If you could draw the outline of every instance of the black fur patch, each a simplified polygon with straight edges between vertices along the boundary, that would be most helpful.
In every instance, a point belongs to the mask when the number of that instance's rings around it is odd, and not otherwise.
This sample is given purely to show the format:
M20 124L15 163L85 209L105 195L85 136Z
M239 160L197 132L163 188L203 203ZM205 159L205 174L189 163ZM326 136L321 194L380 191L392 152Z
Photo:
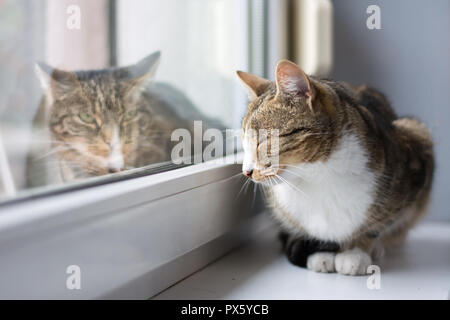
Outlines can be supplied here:
M319 252L337 252L339 249L339 245L334 242L321 241L313 239L306 239L302 238L292 239L288 239L288 235L284 233L280 234L280 239L284 242L283 247L285 251L289 261L293 264L302 267L306 267L307 260L308 256L314 253Z

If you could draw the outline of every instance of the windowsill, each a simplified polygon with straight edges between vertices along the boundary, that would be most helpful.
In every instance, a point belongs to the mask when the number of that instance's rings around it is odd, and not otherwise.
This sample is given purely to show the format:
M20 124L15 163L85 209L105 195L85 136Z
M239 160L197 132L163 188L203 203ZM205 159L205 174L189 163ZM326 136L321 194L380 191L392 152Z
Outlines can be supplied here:
M203 163L174 170L52 195L8 203L0 207L0 284L0 298L9 299L93 299L98 298L147 299L210 263L254 234L260 229L257 201L253 206L251 193L243 187L241 165L223 163ZM82 276L80 290L71 290L66 287L67 268L72 265L79 266Z
M381 288L377 290L368 290L366 283L368 277L353 277L334 274L320 274L296 267L290 264L282 253L277 239L277 228L273 227L268 231L261 233L248 244L235 250L217 261L155 297L155 299L450 299L450 224L424 223L413 230L404 246L391 251L378 263L381 269Z

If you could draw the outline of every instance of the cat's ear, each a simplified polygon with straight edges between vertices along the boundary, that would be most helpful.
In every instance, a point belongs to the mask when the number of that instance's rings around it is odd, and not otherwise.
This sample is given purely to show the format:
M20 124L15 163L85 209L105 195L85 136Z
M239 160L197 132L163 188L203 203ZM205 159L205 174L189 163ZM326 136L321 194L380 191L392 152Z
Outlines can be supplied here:
M259 96L266 91L268 87L271 83L271 81L249 73L241 71L236 71L236 73L238 77L248 89L249 97L251 100Z
M53 98L57 96L75 89L80 84L75 73L54 68L44 63L40 62L35 64L35 71L43 89L49 98Z
M144 86L150 82L153 78L155 74L158 67L161 55L160 51L157 51L148 56L144 58L134 65L126 67L129 79L135 86Z
M140 98L141 94L145 89L145 88L153 78L155 74L159 64L161 53L158 51L144 58L134 65L117 69L117 78L123 79L122 86L125 96L133 100L136 100Z
M283 95L288 96L302 96L306 98L310 101L313 99L313 89L310 81L307 75L303 71L302 69L292 62L286 60L282 60L277 63L275 75L277 90L277 96Z

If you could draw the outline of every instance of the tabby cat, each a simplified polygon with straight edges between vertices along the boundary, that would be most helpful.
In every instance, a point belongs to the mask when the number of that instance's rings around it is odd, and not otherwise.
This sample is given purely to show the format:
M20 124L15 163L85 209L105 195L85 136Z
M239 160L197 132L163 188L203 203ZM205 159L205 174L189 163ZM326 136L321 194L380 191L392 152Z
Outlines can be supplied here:
M154 84L151 80L156 70L161 54L157 52L146 57L136 64L128 67L72 72L56 69L44 64L37 65L37 72L45 93L34 121L32 148L28 157L27 179L29 187L66 182L120 171L169 160L171 147L170 134L176 128L186 128L191 125L175 111L176 107L161 95L163 91L172 98L180 94L166 85Z
M434 168L433 146L431 135L422 123L412 118L398 118L383 94L367 86L351 87L344 83L308 76L295 64L283 59L277 64L274 82L238 70L238 76L248 88L252 97L242 123L244 152L243 173L254 181L261 184L268 194L267 200L277 221L281 224L283 232L281 236L288 259L294 264L319 272L335 272L348 275L364 275L373 259L382 255L385 247L400 243L408 231L425 211L429 198ZM268 135L265 140L259 136L253 138L247 133L251 130L278 129L279 162L275 165L268 160L268 154L258 152L262 144L271 144L276 137Z

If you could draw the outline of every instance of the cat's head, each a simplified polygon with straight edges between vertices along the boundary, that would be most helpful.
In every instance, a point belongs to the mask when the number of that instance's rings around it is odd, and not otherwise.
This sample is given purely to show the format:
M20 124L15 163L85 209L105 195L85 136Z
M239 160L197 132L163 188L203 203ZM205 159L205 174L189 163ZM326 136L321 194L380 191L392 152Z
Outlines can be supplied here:
M155 73L161 53L157 52L146 57L136 64L127 67L85 71L63 71L41 63L36 66L37 73L44 90L48 128L50 129L52 145L58 152L59 159L68 165L87 175L101 175L121 171L135 165L140 132L152 122L151 112L141 99L146 85Z
M336 133L335 118L337 111L333 105L334 100L333 93L318 81L308 76L295 64L286 60L282 60L277 65L275 75L275 83L254 75L240 71L236 72L238 76L248 89L250 102L242 123L242 137L244 152L243 173L257 182L265 181L285 170L290 170L289 166L325 160L328 156L336 140ZM273 152L277 152L275 163L271 160L274 156Z

